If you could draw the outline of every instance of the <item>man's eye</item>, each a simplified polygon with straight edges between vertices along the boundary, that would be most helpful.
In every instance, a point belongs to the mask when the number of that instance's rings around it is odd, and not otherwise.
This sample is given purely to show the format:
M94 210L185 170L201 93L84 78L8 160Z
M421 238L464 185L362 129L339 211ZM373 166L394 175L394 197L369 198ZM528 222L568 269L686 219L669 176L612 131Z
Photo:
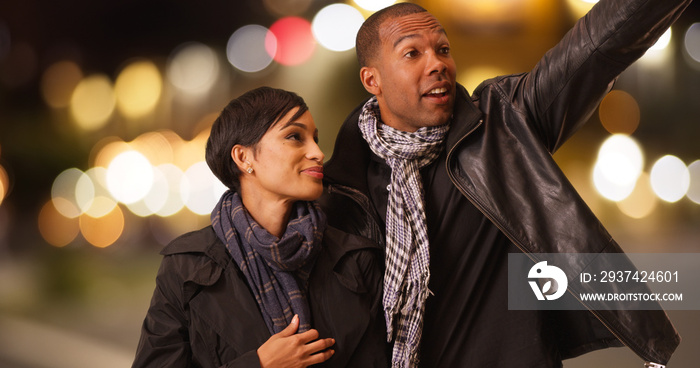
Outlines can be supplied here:
M440 53L445 54L449 54L450 52L450 47L446 47L446 46L439 49Z
M411 58L417 56L418 52L414 50L406 52L404 56L407 57Z

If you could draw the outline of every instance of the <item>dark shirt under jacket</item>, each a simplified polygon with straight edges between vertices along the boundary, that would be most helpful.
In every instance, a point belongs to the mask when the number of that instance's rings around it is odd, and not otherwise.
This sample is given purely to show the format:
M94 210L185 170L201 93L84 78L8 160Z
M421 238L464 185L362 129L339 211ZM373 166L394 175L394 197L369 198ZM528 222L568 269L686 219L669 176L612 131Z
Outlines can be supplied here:
M519 251L489 220L468 201L450 181L445 169L445 151L436 161L421 170L425 194L426 214L430 245L430 290L435 294L427 299L421 348L421 367L542 367L561 367L562 363L547 327L546 316L543 311L509 311L507 305L507 253ZM378 157L373 155L368 171L368 183L372 201L381 217L385 219L391 169Z

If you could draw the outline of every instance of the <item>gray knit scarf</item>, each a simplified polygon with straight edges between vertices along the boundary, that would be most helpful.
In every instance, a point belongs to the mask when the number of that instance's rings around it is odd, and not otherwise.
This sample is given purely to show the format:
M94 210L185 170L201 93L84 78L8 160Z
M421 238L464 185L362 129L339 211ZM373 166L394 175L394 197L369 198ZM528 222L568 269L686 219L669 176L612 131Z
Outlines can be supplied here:
M211 215L212 225L218 237L226 246L234 260L244 275L254 295L270 333L274 334L284 329L291 321L295 313L300 317L299 333L311 329L311 314L307 299L307 281L321 247L322 236L326 227L326 218L317 203L300 201L295 203L285 232L280 239L271 234L254 220L242 204L239 194L229 190L223 195Z
M364 106L358 123L363 136L374 153L385 160L392 170L386 218L386 242L384 288L383 303L389 340L393 339L392 367L415 367L418 363L418 350L422 332L425 303L429 293L429 245L424 205L424 195L419 169L429 164L437 158L450 125L434 127L424 127L412 133L400 131L381 123L377 100L374 96Z

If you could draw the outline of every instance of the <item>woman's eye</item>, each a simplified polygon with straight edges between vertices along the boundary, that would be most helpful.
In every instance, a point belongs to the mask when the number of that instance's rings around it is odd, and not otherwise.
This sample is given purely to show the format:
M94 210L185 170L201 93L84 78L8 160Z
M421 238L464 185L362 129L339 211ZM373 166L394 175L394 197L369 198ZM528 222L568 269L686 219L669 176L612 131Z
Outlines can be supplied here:
M417 55L417 51L413 50L411 51L409 51L405 53L405 56L411 58L416 56Z
M285 138L291 140L295 140L299 141L301 140L301 136L297 133L294 133L289 135Z

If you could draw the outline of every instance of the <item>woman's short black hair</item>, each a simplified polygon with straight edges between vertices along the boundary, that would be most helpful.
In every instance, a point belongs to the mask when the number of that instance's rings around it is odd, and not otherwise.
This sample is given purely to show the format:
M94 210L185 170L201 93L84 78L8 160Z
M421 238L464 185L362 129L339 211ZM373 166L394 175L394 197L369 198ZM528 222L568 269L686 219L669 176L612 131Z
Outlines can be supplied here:
M240 145L254 148L268 130L281 118L294 108L299 108L291 120L297 119L309 109L304 100L294 92L268 87L260 87L249 91L229 102L214 122L206 146L205 158L210 169L219 180L230 189L238 191L240 184L239 177L241 173L231 156L231 152L234 145Z

